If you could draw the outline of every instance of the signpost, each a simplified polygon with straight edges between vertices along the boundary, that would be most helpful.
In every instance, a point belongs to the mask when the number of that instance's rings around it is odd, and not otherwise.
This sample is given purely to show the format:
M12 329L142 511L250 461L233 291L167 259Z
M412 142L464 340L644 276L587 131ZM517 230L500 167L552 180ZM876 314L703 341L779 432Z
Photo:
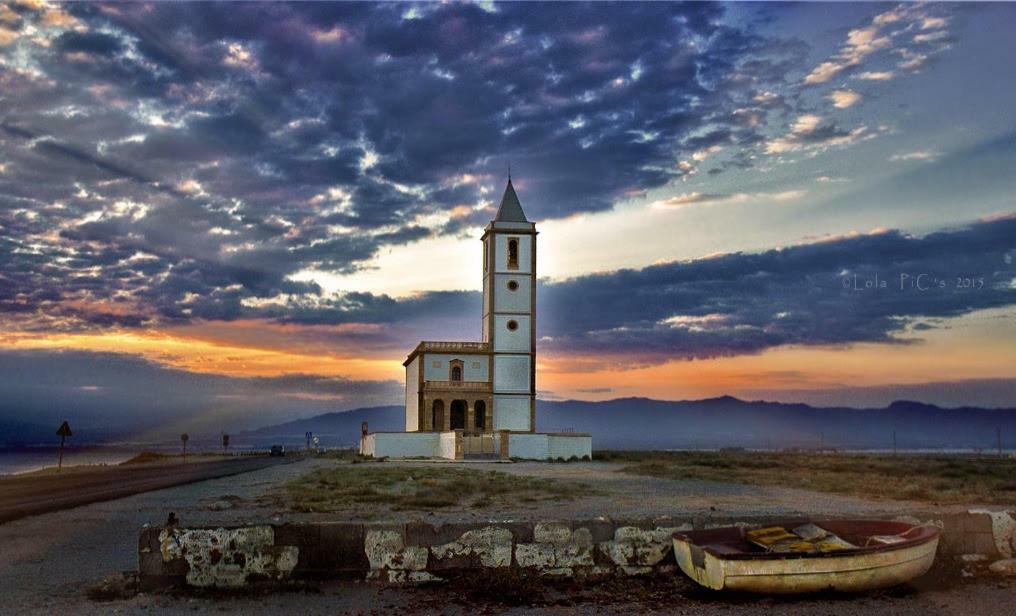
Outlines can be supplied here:
M182 450L183 461L186 462L186 449L187 443L189 439L189 435L186 433L181 434Z
M67 421L64 420L56 433L60 438L59 456L58 465L58 471L62 469L62 462L65 437L72 436L72 432Z
M223 446L224 456L227 452L230 440L230 436L228 434L224 433L223 432L222 439L222 448Z
M305 434L306 440L306 448L309 452L310 451L311 445L311 441L313 437L313 433L311 431L307 431Z

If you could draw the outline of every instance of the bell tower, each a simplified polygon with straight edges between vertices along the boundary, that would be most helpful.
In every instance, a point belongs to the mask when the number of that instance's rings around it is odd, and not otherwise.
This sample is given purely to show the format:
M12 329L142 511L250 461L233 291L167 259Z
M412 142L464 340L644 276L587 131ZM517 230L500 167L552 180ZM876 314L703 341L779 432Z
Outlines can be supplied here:
M493 405L493 429L526 432L535 432L535 358L536 256L536 225L527 220L509 176L495 219L488 224L481 239L483 243L483 342L490 344Z

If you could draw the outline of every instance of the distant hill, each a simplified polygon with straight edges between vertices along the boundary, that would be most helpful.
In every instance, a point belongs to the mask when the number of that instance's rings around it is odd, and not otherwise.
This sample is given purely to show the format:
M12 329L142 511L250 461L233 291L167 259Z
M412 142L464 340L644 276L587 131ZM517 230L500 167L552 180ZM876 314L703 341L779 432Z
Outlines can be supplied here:
M628 398L599 402L577 401L538 401L537 429L542 432L584 431L593 435L595 449L651 449L735 447L774 448L822 446L845 449L891 449L895 429L898 449L936 448L995 449L997 428L1001 430L1004 447L1016 448L1016 409L944 408L916 402L898 401L884 408L862 409L842 407L818 408L807 405L743 400L726 396L696 401L662 401L643 398ZM402 406L386 406L331 413L263 428L240 435L246 439L300 442L308 430L320 437L323 446L353 446L358 442L361 422L367 421L371 431L401 431L404 427Z
M328 413L308 418L260 428L255 430L243 432L239 436L241 440L256 443L278 442L283 444L304 443L305 433L309 431L321 439L321 445L331 447L356 446L359 442L362 421L367 421L371 431L403 431L405 426L404 407L400 405L361 408L349 411Z

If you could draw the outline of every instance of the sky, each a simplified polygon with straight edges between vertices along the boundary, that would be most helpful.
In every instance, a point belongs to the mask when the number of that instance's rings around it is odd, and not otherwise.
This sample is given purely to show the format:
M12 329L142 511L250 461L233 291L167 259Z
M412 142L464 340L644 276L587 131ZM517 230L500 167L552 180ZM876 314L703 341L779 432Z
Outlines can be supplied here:
M526 3L178 3L52 4L27 0L0 7L0 423L46 423L70 415L87 425L126 426L141 436L187 429L216 432L362 406L403 403L403 359L419 340L479 340L482 227L492 218L510 172L523 207L538 229L538 392L541 399L702 398L722 395L850 406L881 405L902 397L946 405L1016 406L1016 80L1012 76L1014 4Z

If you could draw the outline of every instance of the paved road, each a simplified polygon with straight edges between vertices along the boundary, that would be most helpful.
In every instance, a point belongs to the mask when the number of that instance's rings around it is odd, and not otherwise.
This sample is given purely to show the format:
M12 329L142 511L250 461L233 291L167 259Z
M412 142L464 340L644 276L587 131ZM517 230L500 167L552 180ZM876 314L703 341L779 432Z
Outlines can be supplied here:
M0 478L0 524L24 517L123 497L154 490L257 470L286 461L286 458L249 457L241 458L187 463L126 465L100 468L68 469L62 473L22 475Z

